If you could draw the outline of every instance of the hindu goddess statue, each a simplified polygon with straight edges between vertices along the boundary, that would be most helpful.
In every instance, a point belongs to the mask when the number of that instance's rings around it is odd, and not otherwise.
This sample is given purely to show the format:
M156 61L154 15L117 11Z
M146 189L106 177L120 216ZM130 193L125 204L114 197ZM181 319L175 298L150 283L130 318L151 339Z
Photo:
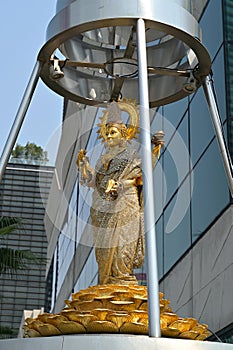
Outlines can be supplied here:
M83 149L78 154L77 164L80 174L80 184L93 188L92 203L90 212L92 225L96 259L98 264L98 272L99 284L137 284L137 280L133 272L134 269L142 266L144 255L144 235L142 189L142 164L141 159L136 149L129 144L131 140L139 131L139 113L138 106L131 102L121 101L111 103L109 108L105 111L100 123L98 132L100 137L104 141L105 153L98 159L94 170L90 165ZM158 155L161 145L163 145L162 132L159 132L159 138L156 138L156 143L152 153L154 158ZM128 112L130 119L130 125L126 127L121 118L121 114L122 110Z

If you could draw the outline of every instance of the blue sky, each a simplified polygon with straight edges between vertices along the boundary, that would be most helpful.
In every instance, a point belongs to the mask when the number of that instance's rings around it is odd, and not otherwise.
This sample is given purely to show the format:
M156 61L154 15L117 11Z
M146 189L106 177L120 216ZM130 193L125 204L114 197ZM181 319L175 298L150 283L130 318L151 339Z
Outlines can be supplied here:
M11 1L2 1L0 15L1 41L0 70L1 94L0 125L0 153L1 155L6 141L29 79L37 58L38 53L46 41L46 30L50 21L56 13L56 0L13 0ZM17 142L24 145L28 141L33 142L45 148L54 133L61 124L63 99L58 95L47 87L40 79L19 135ZM56 140L59 140L59 132L54 142L53 153L50 149L49 159L54 161L57 147Z

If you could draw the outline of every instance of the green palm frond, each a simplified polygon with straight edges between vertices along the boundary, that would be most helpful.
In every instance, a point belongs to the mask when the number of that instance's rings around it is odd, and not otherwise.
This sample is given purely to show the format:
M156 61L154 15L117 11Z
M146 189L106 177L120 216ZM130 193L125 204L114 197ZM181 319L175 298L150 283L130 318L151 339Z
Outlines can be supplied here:
M24 270L30 267L31 264L36 264L44 263L46 259L45 259L34 254L32 251L28 250L17 250L6 247L0 247L0 274L13 273L15 273L20 270Z
M0 238L4 236L1 243L0 250L0 275L7 274L11 276L15 274L20 271L30 269L31 265L40 267L42 264L46 264L47 259L39 255L35 254L30 250L24 250L16 249L8 247L7 241L5 236L12 233L16 230L22 228L23 221L21 218L13 217L0 217Z
M10 217L2 216L4 217L0 217L0 236L2 236L10 234L16 230L16 229L20 228L22 224L22 219L20 218L14 217Z

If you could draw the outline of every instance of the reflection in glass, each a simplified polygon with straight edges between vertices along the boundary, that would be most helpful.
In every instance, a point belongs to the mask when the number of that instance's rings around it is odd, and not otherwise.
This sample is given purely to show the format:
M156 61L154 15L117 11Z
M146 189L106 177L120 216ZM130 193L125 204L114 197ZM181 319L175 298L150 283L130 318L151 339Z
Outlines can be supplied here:
M227 181L220 153L216 140L214 140L210 145L207 151L194 168L194 190L192 198L192 240L195 241L204 231L208 226L220 213L229 202L229 193Z
M188 98L186 98L184 99L164 106L164 115L165 119L169 122L175 127L178 125L185 112L188 107Z
M208 5L200 21L200 26L202 29L202 41L203 43L206 47L209 53L211 58L213 59L217 52L223 41L222 24L222 8L221 1L217 0L212 0L208 2ZM218 28L217 30L215 29Z
M156 238L157 250L158 268L158 277L159 279L163 276L164 272L164 266L163 255L164 257L163 251L164 249L163 244L163 218L161 218L156 224Z
M191 244L190 223L190 207L185 208L182 204L188 201L190 204L190 180L188 177L187 179L180 188L177 194L166 209L164 215L164 273L166 273L173 265L185 252ZM181 196L185 201L177 201L178 196Z
M74 287L74 292L78 292L80 290L85 289L90 286L93 285L97 285L98 283L98 266L96 262L94 251L93 248L91 252L92 253L90 253L83 269L82 270L77 282L76 283Z
M167 197L165 202L167 203L177 188L181 183L189 171L189 161L188 138L188 114L187 114L173 136L170 142L166 141L166 134L168 135L171 128L171 124L165 123L164 129L165 135L165 145L168 147L164 153L164 170L167 192Z
M210 114L206 100L204 94L203 89L199 89L195 95L190 105L190 147L191 157L193 165L194 165L211 140L215 134Z

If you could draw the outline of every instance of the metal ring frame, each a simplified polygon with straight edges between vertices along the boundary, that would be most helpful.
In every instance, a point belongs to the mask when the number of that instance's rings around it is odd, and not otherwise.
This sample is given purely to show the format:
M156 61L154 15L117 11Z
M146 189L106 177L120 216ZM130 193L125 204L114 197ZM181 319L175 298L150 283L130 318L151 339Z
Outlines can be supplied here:
M198 88L201 84L201 79L209 74L211 67L211 61L207 51L200 41L201 34L197 21L184 8L173 2L166 0L162 1L132 1L118 0L117 6L111 7L109 1L102 2L89 0L81 0L73 2L56 14L48 26L47 35L47 42L39 52L38 59L43 63L41 77L48 86L59 94L77 102L90 105L105 104L112 100L116 100L121 92L124 97L127 93L132 93L130 97L139 101L137 90L138 79L137 68L130 74L109 74L111 69L106 68L112 63L112 67L118 61L133 60L137 61L137 46L135 38L137 20L141 18L145 20L146 32L151 31L155 33L155 38L149 39L147 43L148 57L152 57L152 62L169 61L164 56L162 60L156 59L164 49L165 56L171 55L170 64L163 65L151 65L148 61L149 91L149 99L150 107L160 106L186 97L191 92L183 90L183 86L190 77L190 72L195 71ZM131 28L132 32L124 46L118 46L106 41L100 41L90 38L91 34L97 34L109 28L113 30ZM55 81L51 79L49 71L53 62L53 56L59 48L66 58L60 60L60 66L63 66L64 78ZM182 57L191 50L194 57L193 64L182 64ZM73 59L73 45L77 45L79 52L83 50L84 60ZM93 84L95 91L94 97L89 94ZM173 58L173 54L180 47L180 53ZM174 64L178 56L181 61ZM91 55L96 57L89 59Z

